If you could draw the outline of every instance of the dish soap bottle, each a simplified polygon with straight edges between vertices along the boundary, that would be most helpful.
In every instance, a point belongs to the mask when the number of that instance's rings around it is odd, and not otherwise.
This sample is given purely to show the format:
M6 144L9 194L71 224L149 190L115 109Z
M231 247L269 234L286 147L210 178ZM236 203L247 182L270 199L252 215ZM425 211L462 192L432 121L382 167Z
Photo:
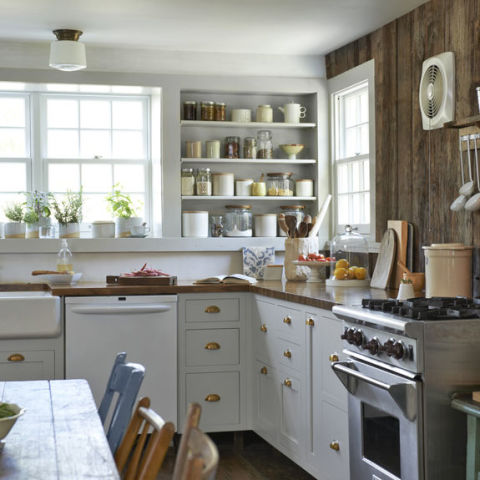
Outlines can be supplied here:
M68 246L67 239L62 239L61 243L61 247L58 253L57 257L57 271L65 273L73 273L73 263L72 258L73 256L71 251Z

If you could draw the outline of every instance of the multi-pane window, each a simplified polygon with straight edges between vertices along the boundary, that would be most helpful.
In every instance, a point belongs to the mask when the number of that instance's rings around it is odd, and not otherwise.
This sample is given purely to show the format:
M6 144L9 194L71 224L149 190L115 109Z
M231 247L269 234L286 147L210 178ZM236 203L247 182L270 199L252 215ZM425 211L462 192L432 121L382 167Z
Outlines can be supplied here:
M357 227L360 233L367 234L374 234L374 204L372 197L373 193L374 163L374 153L371 146L374 140L374 120L372 104L373 96L373 61L363 65L330 80L332 125L332 173L335 211L334 215L336 232L342 232L347 224Z
M26 201L22 193L33 189L52 192L59 201L67 191L77 192L82 189L84 198L83 211L83 222L112 218L104 198L111 193L114 185L119 185L122 191L130 195L137 207L136 214L147 219L150 215L151 187L149 183L150 173L149 124L149 96L113 95L46 94L39 93L18 94L0 93L0 221L5 221L4 206L16 201ZM35 138L35 146L30 139Z
M25 94L0 94L0 207L0 221L5 221L4 211L3 207L14 202L23 201L24 197L19 193L27 190L30 186L30 171L31 167L30 148L30 119L29 96Z
M148 103L145 97L113 98L98 97L46 95L44 99L45 129L45 147L44 156L47 172L47 189L60 198L67 190L76 191L82 188L84 199L83 217L86 222L110 217L105 200L106 195L111 192L113 185L117 185L135 201L137 215L144 217L148 215L147 184L149 163L148 140Z

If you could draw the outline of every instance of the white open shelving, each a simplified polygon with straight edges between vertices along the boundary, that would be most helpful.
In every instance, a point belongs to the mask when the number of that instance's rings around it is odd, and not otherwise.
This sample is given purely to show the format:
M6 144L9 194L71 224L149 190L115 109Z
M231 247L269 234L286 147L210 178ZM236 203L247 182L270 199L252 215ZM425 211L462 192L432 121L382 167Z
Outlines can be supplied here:
M192 200L201 201L230 200L234 201L238 200L259 201L315 201L317 197L310 197L288 196L181 196L182 200Z
M274 122L269 123L263 122L244 122L222 121L213 121L191 120L182 120L179 124L183 127L203 127L242 128L265 129L290 129L315 128L317 123L296 123Z
M263 164L292 165L296 165L315 164L317 160L313 159L298 159L294 160L286 159L251 159L239 158L235 159L225 158L181 158L182 163L221 164L232 164L236 165L251 164L256 164L260 165Z

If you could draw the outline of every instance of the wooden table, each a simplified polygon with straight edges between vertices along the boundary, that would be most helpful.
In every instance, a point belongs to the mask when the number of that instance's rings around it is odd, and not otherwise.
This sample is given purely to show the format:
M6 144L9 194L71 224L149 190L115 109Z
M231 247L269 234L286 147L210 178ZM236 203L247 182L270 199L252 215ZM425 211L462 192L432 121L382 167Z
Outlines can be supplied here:
M5 446L0 455L0 479L46 480L51 479L120 479L88 384L85 380L55 380L48 381L0 382L0 400L17 404L26 409L25 414L19 418L5 439Z

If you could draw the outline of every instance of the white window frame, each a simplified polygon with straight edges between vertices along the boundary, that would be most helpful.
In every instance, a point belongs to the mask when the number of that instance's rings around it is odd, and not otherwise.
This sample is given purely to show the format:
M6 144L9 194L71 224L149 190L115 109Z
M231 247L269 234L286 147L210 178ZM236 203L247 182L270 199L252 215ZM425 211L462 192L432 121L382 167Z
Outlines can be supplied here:
M328 80L329 100L330 106L331 144L331 150L330 154L331 162L331 172L333 199L332 198L333 214L333 219L332 228L335 235L343 232L345 225L338 224L338 200L337 173L336 168L339 163L354 160L369 159L370 189L370 225L352 225L352 227L359 228L359 232L368 237L371 242L375 242L375 226L376 222L375 213L375 77L375 67L373 59ZM356 156L350 159L344 159L340 162L335 161L339 147L339 123L337 113L336 99L339 94L346 91L352 91L355 87L359 87L366 82L368 83L369 129L369 154Z
M41 145L38 158L41 172L43 191L49 191L48 180L48 167L50 163L79 165L81 174L81 166L87 164L94 164L98 163L107 164L113 168L114 165L122 164L141 165L144 167L144 192L127 192L130 193L144 193L145 198L144 209L144 218L150 225L152 222L152 182L150 181L152 173L151 138L151 130L150 117L151 103L149 95L128 95L61 93L38 93L39 101L39 115L41 138L44 139ZM47 106L47 98L68 99L104 99L109 101L136 100L140 100L144 105L144 114L143 123L145 127L145 134L143 138L145 156L144 159L136 159L90 158L85 158L81 157L75 158L47 157L47 123L46 118ZM82 131L79 122L78 132ZM51 192L54 194L62 192ZM113 127L109 129L113 132Z

